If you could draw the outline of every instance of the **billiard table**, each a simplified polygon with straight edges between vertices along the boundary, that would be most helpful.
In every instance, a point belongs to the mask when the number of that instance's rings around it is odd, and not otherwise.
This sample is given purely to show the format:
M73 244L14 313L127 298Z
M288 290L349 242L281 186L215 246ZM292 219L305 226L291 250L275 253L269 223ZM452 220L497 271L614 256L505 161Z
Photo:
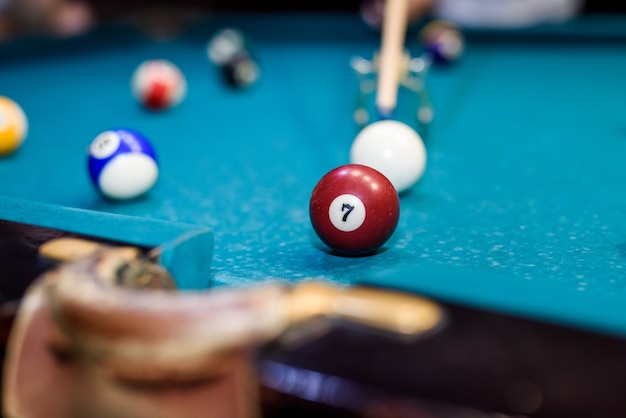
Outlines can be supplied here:
M625 383L626 353L622 339L626 334L626 211L624 157L626 153L626 112L622 102L626 85L626 18L621 15L589 15L564 23L520 29L465 29L465 51L457 63L431 66L424 82L435 113L428 126L414 119L420 98L402 89L395 118L414 126L422 136L428 153L427 170L417 185L400 196L400 221L391 239L373 255L353 257L338 255L321 243L312 229L308 213L309 197L318 180L331 169L349 162L349 148L360 128L352 118L359 92L358 80L350 63L354 57L372 58L380 45L380 34L351 13L222 13L197 20L180 31L162 36L123 22L105 25L83 36L67 39L28 37L0 44L0 93L21 104L29 120L29 135L20 150L0 161L0 219L142 246L166 245L182 236L194 236L173 267L180 269L180 287L191 292L217 288L246 288L271 280L294 284L313 279L344 286L365 285L423 295L451 307L453 318L470 318L457 335L471 334L482 343L474 347L466 341L450 339L448 345L486 354L475 362L481 366L500 355L497 338L518 342L507 352L522 356L537 346L524 341L550 341L551 355L566 357L571 349L587 362L594 382ZM282 367L365 381L411 395L411 383L403 382L402 369L387 365L390 375L356 373L364 366L348 350L363 350L363 357L381 365L386 353L408 368L404 373L420 373L422 365L411 361L411 350L390 348L384 338L369 348L358 330L338 327L329 337L291 352L271 345L263 354L262 372L268 387L277 380L267 374ZM161 172L156 186L143 198L118 203L105 199L92 187L86 168L86 147L100 132L117 127L139 130L155 144ZM132 96L130 82L133 70L144 60L161 57L175 62L187 77L188 95L178 107L160 112L147 111ZM261 71L259 81L245 89L229 86L206 55L207 40L219 29L233 26L246 32ZM493 393L471 393L489 373L460 368L467 378L454 381L468 391L451 400L504 413L537 412L512 410ZM605 393L602 404L571 403L581 416L618 416L626 411L624 401ZM270 389L310 403L323 404L321 398L277 384ZM422 54L417 23L407 33L407 49L414 57ZM592 372L596 364L614 372L610 377ZM473 361L457 351L457 360L466 365ZM607 339L611 354L598 349ZM358 409L353 403L339 403L342 407ZM339 360L325 365L329 356Z

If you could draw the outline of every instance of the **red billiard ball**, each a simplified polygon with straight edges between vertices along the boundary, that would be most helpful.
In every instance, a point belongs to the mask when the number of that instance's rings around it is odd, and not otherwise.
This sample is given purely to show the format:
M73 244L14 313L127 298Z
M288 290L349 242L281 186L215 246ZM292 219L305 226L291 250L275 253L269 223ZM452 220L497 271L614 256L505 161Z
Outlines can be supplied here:
M161 59L151 59L143 62L137 67L132 76L131 84L133 96L146 108L152 110L165 110L176 106L185 98L187 91L187 82L185 77L179 67L169 60Z
M390 181L382 173L368 166L357 164L348 164L336 168L324 175L314 188L310 200L309 214L313 228L321 240L334 251L349 255L361 255L373 252L385 244L398 226L400 207L398 193Z

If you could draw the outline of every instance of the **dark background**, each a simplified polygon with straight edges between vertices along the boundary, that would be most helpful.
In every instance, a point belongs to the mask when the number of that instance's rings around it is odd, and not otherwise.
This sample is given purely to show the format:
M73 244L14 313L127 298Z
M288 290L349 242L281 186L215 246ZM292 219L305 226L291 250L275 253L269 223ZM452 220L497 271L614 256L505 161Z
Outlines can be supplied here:
M92 0L91 3L102 13L107 14L132 11L148 8L171 7L185 7L209 11L238 11L261 12L285 11L304 12L315 12L334 11L357 12L363 0L302 0L296 1L274 0L181 0L177 1L165 0ZM583 13L626 13L626 3L618 0L588 0L583 7Z

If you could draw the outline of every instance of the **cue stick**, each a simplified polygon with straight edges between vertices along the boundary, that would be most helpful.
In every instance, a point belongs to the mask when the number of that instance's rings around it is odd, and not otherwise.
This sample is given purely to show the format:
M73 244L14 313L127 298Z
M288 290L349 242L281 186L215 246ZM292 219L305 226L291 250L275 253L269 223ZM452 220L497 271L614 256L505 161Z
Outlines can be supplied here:
M408 21L408 0L386 0L385 5L381 41L381 49L379 57L378 78L376 105L380 116L384 118L389 118L396 106L402 61L404 56L404 45Z

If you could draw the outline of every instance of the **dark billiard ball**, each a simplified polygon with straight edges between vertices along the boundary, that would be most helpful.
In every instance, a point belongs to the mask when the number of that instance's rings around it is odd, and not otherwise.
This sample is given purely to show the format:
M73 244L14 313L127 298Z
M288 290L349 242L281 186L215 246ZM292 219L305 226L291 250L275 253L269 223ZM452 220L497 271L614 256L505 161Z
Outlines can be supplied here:
M450 63L458 60L463 52L465 43L463 35L459 27L453 23L443 20L436 20L425 25L419 33L419 40L425 49L431 56L435 62L444 63Z
M348 255L361 255L374 252L386 243L396 229L399 219L400 204L398 194L392 183L381 173L373 168L358 164L348 164L336 168L324 175L314 188L310 200L309 214L313 228L321 240L334 251Z
M259 73L258 65L256 63L248 53L241 53L236 55L222 66L222 70L225 78L228 84L237 87L244 87L253 84L258 79Z
M243 32L234 28L227 28L219 31L212 37L207 46L207 54L210 61L221 68L224 78L229 85L236 87L243 87L251 85L255 83L259 77L259 67L251 52L251 48L247 39Z

